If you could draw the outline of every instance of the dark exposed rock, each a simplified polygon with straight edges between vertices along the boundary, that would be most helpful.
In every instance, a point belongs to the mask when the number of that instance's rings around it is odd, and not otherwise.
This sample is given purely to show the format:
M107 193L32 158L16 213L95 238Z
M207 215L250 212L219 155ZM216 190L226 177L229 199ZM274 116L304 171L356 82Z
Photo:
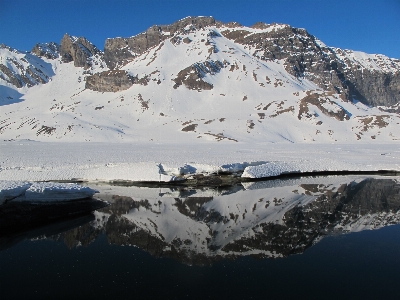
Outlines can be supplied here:
M187 44L191 43L192 41L188 38L187 37L183 39L182 42L186 43Z
M91 66L90 57L91 57L97 54L101 54L101 51L84 37L75 38L67 34L66 33L61 41L60 52L61 60L66 63L74 61L74 66L79 67L83 67L86 69Z
M175 33L179 31L185 31L186 26L189 26L194 29L200 29L210 25L223 24L210 17L189 17L168 25L154 25L144 32L135 36L128 38L115 38L106 40L104 48L104 56L107 66L111 69L122 66L133 60L137 56L143 53L149 49L159 44L166 39L171 37ZM170 33L165 36L164 32Z
M258 22L256 23L251 26L250 27L250 28L259 29L265 29L269 27L269 25L263 22Z
M184 202L181 198L176 198L176 205L180 213L187 216L188 217L193 218L197 220L199 217L200 212L203 205L213 200L213 197L188 197Z
M2 64L0 64L0 71L4 73L8 78L4 78L6 81L12 84L18 88L20 88L23 86L23 82L22 81L17 74L13 74L15 73L13 72L4 65Z
M243 25L237 22L229 22L224 24L222 25L229 28L243 27Z
M190 66L180 71L177 76L174 80L175 84L174 87L175 89L182 85L183 83L188 89L195 90L210 90L214 87L213 86L207 82L204 81L198 70L195 66Z
M211 90L213 87L213 85L203 80L204 77L208 74L214 75L214 74L219 72L223 68L225 67L223 63L219 61L207 61L203 63L197 63L180 71L177 76L174 80L175 84L174 88L178 88L180 85L184 84L188 89L195 90Z
M198 125L199 124L191 124L187 126L182 129L182 131L187 132L191 131L195 131L195 130Z
M42 125L40 129L38 130L36 134L37 136L43 134L51 135L56 129L56 128L43 125Z
M366 70L360 70L354 67L349 73L354 78L351 80L350 91L351 95L355 96L354 98L362 102L371 106L390 106L399 103L400 99L400 73L393 74L391 73L383 73Z
M110 71L104 71L93 75L86 78L85 88L95 91L104 92L115 92L128 89L133 85L134 81L134 77L130 75L127 71L123 70L112 70Z
M336 118L339 121L349 120L350 117L346 110L336 104L328 98L324 98L322 95L315 93L310 93L300 101L300 107L298 115L298 119L300 120L304 117L312 117L312 115L310 114L308 105L313 105L319 108L323 114ZM337 107L336 111L331 111L324 107L325 102L330 106Z
M31 53L35 54L37 56L41 57L45 57L49 59L55 59L59 57L60 50L60 46L56 43L52 42L43 44L40 43L36 44L31 51Z

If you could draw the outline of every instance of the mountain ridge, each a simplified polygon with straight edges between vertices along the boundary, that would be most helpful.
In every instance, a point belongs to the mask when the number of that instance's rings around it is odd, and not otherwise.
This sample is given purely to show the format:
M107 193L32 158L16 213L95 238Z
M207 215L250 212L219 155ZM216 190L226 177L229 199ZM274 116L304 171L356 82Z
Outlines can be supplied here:
M400 60L360 52L329 47L303 29L294 28L285 24L268 24L260 22L248 27L233 22L225 24L210 17L187 17L169 25L154 25L144 32L128 38L108 38L103 52L85 38L65 34L60 44L54 43L38 44L29 52L18 51L4 45L0 46L0 104L4 110L1 115L0 134L6 139L26 138L44 140L84 141L121 140L137 141L149 135L149 140L175 139L181 141L191 134L191 138L219 141L289 141L293 142L326 141L356 141L361 139L393 141L400 138L396 132L399 121L400 75ZM21 103L32 105L35 114L17 112ZM10 114L20 117L20 123L8 118ZM40 107L33 98L42 98ZM161 138L160 131L166 131L165 137ZM133 137L138 130L143 133ZM106 122L99 122L98 115Z

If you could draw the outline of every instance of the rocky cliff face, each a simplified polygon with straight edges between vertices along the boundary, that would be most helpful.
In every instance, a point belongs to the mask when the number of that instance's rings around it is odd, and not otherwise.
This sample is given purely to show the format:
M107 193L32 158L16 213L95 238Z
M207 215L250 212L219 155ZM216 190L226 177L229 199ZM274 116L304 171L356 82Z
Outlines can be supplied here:
M208 61L204 62L200 62L186 68L179 72L174 80L175 83L174 88L178 88L180 85L184 84L188 89L195 90L211 90L213 87L213 85L203 80L206 74L211 74L213 75L219 72L219 71L226 66L222 62L218 61Z
M265 61L272 60L285 60L285 67L287 71L298 78L306 78L314 82L323 89L343 93L347 100L351 101L355 98L367 105L376 106L380 105L389 106L396 104L399 100L400 78L400 61L377 55L372 55L367 59L371 61L371 65L366 66L361 62L350 57L353 52L328 47L316 38L303 29L294 28L288 25L283 25L256 23L252 28L265 30L259 33L243 28L221 31L224 36L238 43L254 49L253 56Z
M30 87L39 84L43 84L48 82L53 74L53 70L43 61L39 58L26 52L22 52L2 44L0 46L1 53L0 74L0 78L17 88L21 88L25 86ZM39 46L35 47L37 53L44 52L45 45ZM57 55L57 44L48 45L55 50L55 51L48 55Z
M104 48L104 56L107 66L111 69L124 66L136 57L151 48L158 45L163 41L173 36L177 32L183 30L200 29L209 26L220 24L222 24L211 17L188 17L169 25L157 26L159 25L154 25L144 32L129 38L111 38L106 40Z
M51 43L39 43L35 45L31 51L32 54L34 54L39 57L46 57L47 59L51 59L53 60L59 58L60 49L60 45L54 42L49 42Z
M65 34L61 41L60 52L61 60L66 63L73 61L74 62L74 66L78 67L82 67L86 69L90 68L92 65L91 57L98 55L102 55L101 51L84 37L78 37L80 38L75 37Z
M104 55L107 66L112 69L122 67L149 49L158 45L166 39L173 37L178 33L213 26L220 28L223 35L237 43L253 49L252 55L264 61L273 60L284 60L286 70L298 78L306 78L314 82L321 88L329 91L342 93L349 102L355 99L371 106L391 106L399 102L400 84L400 61L373 54L369 59L374 66L372 70L359 61L350 57L352 52L328 47L304 29L294 28L288 25L268 24L259 22L250 27L244 27L237 23L230 23L224 24L210 17L190 17L169 25L161 26L152 26L145 32L131 38L123 38L107 39L105 44Z

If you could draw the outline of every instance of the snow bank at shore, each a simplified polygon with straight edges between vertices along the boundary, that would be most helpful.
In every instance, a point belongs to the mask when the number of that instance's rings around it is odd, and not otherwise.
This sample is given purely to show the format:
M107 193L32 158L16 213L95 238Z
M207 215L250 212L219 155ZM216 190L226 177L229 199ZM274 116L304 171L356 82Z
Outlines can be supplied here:
M0 205L7 201L15 198L24 194L27 189L31 186L31 184L27 182L17 181L0 181Z
M44 202L67 201L87 198L93 196L97 191L88 187L79 185L74 183L63 183L41 182L33 183L18 181L0 181L0 204L4 204L4 202L11 200L21 202Z
M351 161L342 161L335 159L317 159L315 160L301 160L293 162L270 162L254 166L245 167L242 177L249 178L260 178L278 176L283 174L298 173L321 172L327 172L350 171L356 172L361 171L379 171L382 166L381 164L373 165L351 163ZM387 170L392 170L391 168Z
M182 176L191 176L197 174L207 174L228 172L237 174L249 178L259 178L279 175L286 173L296 173L330 171L376 171L383 170L400 171L400 143L384 144L271 144L221 143L217 144L201 143L183 145L171 143L167 144L145 143L134 144L86 143L47 143L28 141L0 142L0 180L29 181L54 181L67 180L112 181L116 180L166 182L180 180Z

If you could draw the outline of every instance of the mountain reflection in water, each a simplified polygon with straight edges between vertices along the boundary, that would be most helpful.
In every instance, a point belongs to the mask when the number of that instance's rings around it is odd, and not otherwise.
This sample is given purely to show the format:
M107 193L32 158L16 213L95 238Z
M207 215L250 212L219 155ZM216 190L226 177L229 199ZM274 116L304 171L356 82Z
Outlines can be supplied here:
M51 239L63 240L69 248L88 245L104 232L110 244L138 247L157 257L170 257L190 265L206 265L224 258L233 259L243 256L268 257L275 258L301 253L328 235L380 228L386 226L400 223L400 185L396 179L388 178L339 177L320 177L247 183L227 190L175 188L147 188L112 186L94 186L100 190L99 198L110 201L111 205L95 212L95 220L86 224L51 237Z

